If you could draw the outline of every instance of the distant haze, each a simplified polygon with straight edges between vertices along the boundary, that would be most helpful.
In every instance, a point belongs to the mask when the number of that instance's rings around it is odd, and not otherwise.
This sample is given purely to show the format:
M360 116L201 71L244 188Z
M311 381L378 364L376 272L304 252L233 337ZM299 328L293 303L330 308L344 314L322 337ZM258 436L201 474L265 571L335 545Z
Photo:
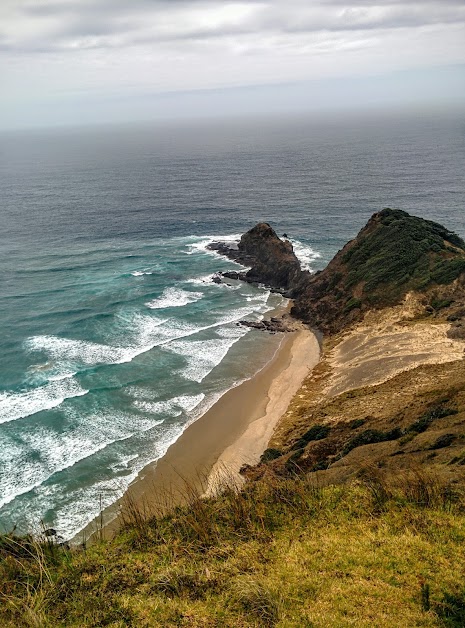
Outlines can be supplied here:
M465 3L461 0L380 0L376 3L360 0L350 3L339 0L249 0L241 2L212 0L0 0L0 78L1 82L0 129L70 124L149 120L182 117L203 117L235 114L404 107L465 107Z

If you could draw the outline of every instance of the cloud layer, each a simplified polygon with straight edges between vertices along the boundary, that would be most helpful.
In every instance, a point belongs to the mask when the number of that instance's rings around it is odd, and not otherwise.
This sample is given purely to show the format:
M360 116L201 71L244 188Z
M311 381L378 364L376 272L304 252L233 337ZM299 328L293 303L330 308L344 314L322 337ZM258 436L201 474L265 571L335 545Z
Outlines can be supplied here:
M0 68L9 106L23 106L26 96L44 104L65 94L110 94L131 91L176 91L309 80L331 77L366 76L395 71L465 63L465 3L461 0L380 0L375 3L364 0L348 3L341 0L247 0L236 2L221 0L56 0L2 0L0 4Z
M135 0L131 2L112 0L2 0L0 11L0 39L4 51L29 52L75 51L82 49L122 48L141 45L156 45L170 44L177 46L179 42L203 42L213 39L235 37L241 40L257 38L256 47L261 47L269 37L277 39L276 43L291 45L293 37L302 34L359 32L384 31L396 29L413 29L463 24L465 20L465 4L459 0L382 1L377 3L361 0L351 4L338 0L323 0L312 2L305 0L249 0L241 2L231 2L224 0Z

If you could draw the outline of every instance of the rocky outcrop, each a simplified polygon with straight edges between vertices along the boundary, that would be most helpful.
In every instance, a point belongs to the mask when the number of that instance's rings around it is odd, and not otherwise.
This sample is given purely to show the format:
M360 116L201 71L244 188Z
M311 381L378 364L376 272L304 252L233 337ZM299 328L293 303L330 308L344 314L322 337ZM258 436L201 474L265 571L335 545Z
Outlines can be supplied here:
M307 275L310 279L310 274L302 271L298 260L293 250L290 240L281 240L268 223L260 223L243 235L238 245L238 250L253 261L252 267L247 273L247 280L261 282L276 288L287 290L294 289L302 280L302 275Z
M323 271L313 274L302 270L289 241L280 239L268 223L260 223L243 235L238 244L232 247L226 243L214 243L209 247L250 268L245 273L229 272L223 275L232 279L241 279L253 283L263 283L293 299L292 315L307 324L325 333L334 333L361 319L368 310L399 304L408 292L421 293L425 298L425 312L434 314L438 311L463 305L465 301L465 243L461 238L437 223L412 216L401 210L385 209L373 215L355 239L345 245ZM462 334L461 323L457 323L453 333Z
M285 293L296 289L296 287L310 278L310 273L301 270L300 264L294 252L290 241L280 239L268 223L259 223L242 236L236 247L227 243L219 242L212 243L209 248L218 252L233 260L251 268L246 273L227 272L222 275L232 279L242 279L251 283L262 283L277 291Z
M246 327L268 332L272 334L277 333L284 333L296 331L296 329L299 329L298 322L293 319L288 315L284 315L283 317L271 317L268 321L268 319L257 321L240 320L237 324Z

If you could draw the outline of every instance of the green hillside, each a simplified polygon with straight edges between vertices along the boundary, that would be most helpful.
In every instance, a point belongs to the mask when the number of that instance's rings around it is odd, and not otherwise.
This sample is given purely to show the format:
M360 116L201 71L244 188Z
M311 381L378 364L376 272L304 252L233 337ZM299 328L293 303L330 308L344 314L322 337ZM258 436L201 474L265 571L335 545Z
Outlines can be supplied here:
M401 210L385 209L373 216L359 234L342 249L322 272L316 274L296 291L296 302L292 312L296 316L327 333L331 333L360 318L369 309L398 304L408 292L413 291L427 294L436 289L441 293L449 291L445 289L461 276L465 278L465 243L461 238L441 225L409 214ZM442 303L451 302L451 296L441 298Z

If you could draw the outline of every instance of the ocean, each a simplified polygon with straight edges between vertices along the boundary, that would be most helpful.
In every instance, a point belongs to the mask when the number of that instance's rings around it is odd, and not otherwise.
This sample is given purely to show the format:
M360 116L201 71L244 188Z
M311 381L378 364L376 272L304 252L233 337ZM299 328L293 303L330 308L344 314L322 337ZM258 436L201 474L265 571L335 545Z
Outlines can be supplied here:
M205 248L213 240L234 239L259 221L269 221L279 234L288 233L303 265L313 271L323 268L348 239L353 238L373 212L389 205L442 223L465 238L465 116L388 114L375 116L264 118L9 132L0 133L1 228L0 233L0 531L38 530L41 526L54 527L65 540L72 537L99 513L100 507L113 503L143 468L163 455L171 443L228 389L255 374L275 353L278 338L236 325L241 318L258 319L285 302L280 296L236 281L223 286L210 281L214 272L240 267Z

